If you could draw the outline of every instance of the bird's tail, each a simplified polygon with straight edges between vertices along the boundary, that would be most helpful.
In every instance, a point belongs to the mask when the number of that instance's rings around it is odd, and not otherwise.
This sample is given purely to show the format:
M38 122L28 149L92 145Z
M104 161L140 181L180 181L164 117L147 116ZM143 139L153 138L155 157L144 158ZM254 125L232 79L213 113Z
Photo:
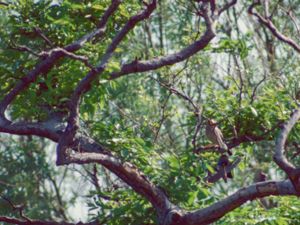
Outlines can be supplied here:
M227 178L233 179L233 175L232 172L228 172L227 174Z
M227 151L228 151L228 146L223 142L221 142L219 146L222 153L223 153ZM230 152L229 155L231 155Z
M227 182L227 173L225 167L222 167L222 175L223 179L225 182L226 184Z

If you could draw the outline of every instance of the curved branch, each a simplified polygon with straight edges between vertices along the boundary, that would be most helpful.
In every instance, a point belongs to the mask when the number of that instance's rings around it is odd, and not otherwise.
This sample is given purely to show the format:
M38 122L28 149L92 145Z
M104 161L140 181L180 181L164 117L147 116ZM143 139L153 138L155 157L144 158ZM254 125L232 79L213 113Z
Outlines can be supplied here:
M0 216L0 222L4 222L9 224L24 225L101 225L98 221L94 221L86 223L79 222L77 223L59 222L52 221L36 220L23 220L15 218L3 216Z
M148 178L142 173L133 165L127 162L124 163L112 156L96 153L74 153L69 156L64 163L69 164L75 163L76 164L81 164L98 163L105 167L114 173L131 187L138 193L147 198L156 209L159 214L163 214L162 217L164 217L167 211L174 206L169 202L167 197L162 190L158 188L148 180Z
M74 151L85 152L83 153L77 153L73 154L62 163L66 164L75 163L80 164L84 164L93 162L98 163L107 168L130 186L138 193L147 198L157 210L159 217L164 218L166 213L172 208L174 207L169 201L163 191L156 187L134 166L128 163L124 163L112 155L110 151L105 148L88 137L80 136L74 140L72 147ZM48 138L56 142L59 141L63 128L56 125L54 120L52 120L48 123L10 123L7 121L0 120L0 132L22 135L35 135Z
M62 133L61 127L64 126L60 123L58 121L57 123L55 119L44 122L34 123L27 123L23 122L13 123L10 121L2 117L0 117L0 132L18 135L33 135L50 139L51 140L56 141L58 138L60 133Z
M0 5L9 6L9 4L5 2L0 2Z
M225 11L227 11L230 7L234 6L237 2L237 0L233 0L227 3L218 11L218 15L220 15Z
M215 36L215 34L212 22L210 22L208 26L206 31L201 38L185 48L176 53L171 54L149 60L144 61L140 61L136 60L130 63L126 64L122 66L120 71L114 72L110 75L110 79L115 79L125 75L141 72L145 72L158 69L164 66L172 65L179 62L183 61L187 59L198 52L206 47Z
M136 60L122 66L120 71L114 72L110 75L110 79L115 79L122 76L134 73L145 72L158 69L164 66L172 65L179 62L183 61L187 59L206 47L215 36L215 30L214 25L216 18L213 19L206 14L204 17L206 25L206 30L204 34L196 41L185 48L175 53L160 57L144 61L140 59L140 61ZM236 4L237 0L233 0L227 4L217 12L218 16L222 14L223 12ZM212 12L213 15L216 12Z
M71 155L68 163L72 163L85 164L91 162L95 162L104 166L114 173L140 194L145 197L158 209L164 209L160 211L160 218L164 218L169 213L175 213L170 209L175 208L177 210L168 200L163 191L156 187L140 172L131 164L122 162L115 157L99 153L103 151L103 147L102 146L83 137L77 137L75 142L78 146L73 146L74 150L82 152L99 152L97 153L76 153ZM258 183L242 189L227 198L216 203L207 208L191 212L182 213L183 223L181 224L192 225L207 224L217 220L224 215L248 201L256 198L260 198L272 195L295 195L296 193L295 189L290 180L286 181L276 182L271 181ZM25 125L7 124L6 126L2 123L6 128L9 133L17 134L21 134L21 130L24 135L36 134L40 131L43 131L48 137L52 137L52 140L58 141L61 130L58 130L42 127L43 124L29 125L26 127ZM0 121L1 132L4 132ZM26 224L24 223L14 223L17 224Z
M163 219L169 211L171 209L177 207L170 203L164 192L151 183L142 172L139 172L137 168L129 163L123 162L111 154L112 152L90 138L83 136L77 135L72 146L71 146L74 151L81 152L72 154L66 158L63 158L62 164L66 164L77 163L77 164L98 163L105 167L116 175L131 187L138 193L148 199L157 210L160 219ZM57 122L53 119L48 122L38 123L11 123L7 121L0 120L0 132L22 135L35 135L48 138L58 143L62 133L63 127L59 126L59 122Z
M123 0L111 0L111 4L110 5L104 13L97 25L97 28L93 31L92 32L85 35L83 37L69 45L65 48L67 51L72 52L76 51L82 47L85 43L90 41L94 38L98 38L102 36L104 33L105 32L107 23L109 19L115 12L118 8L122 1Z
M254 2L248 9L248 13L251 15L255 16L258 20L258 21L269 29L273 35L281 41L289 45L293 48L299 53L300 53L300 45L298 45L295 41L281 33L277 28L272 22L269 18L264 17L258 13L254 11L255 6L260 5L260 4L259 0L258 2Z
M48 119L47 121L35 123L24 123L26 122L13 123L0 117L0 132L12 134L17 135L33 135L49 139L55 142L58 142L61 135L66 126L61 122L61 119L54 116L54 117ZM79 151L94 152L106 154L111 156L111 151L108 150L103 146L95 141L91 138L83 135L79 135L79 136L75 138L74 145L72 146L75 151ZM84 150L81 148L84 147Z
M73 141L75 135L78 128L78 123L79 107L81 96L91 88L91 83L96 79L98 75L102 73L105 69L109 60L117 47L130 31L141 21L149 17L156 7L156 0L152 0L151 4L146 4L146 8L137 14L131 17L124 26L121 30L114 38L102 58L98 66L94 69L93 69L81 80L72 94L69 104L69 108L70 114L68 120L68 124L64 133L61 138L57 147L57 165L61 165L64 160L63 159L66 155L66 150Z
M278 127L276 126L264 134L263 135L247 134L237 137L235 137L228 141L226 141L226 144L229 150L230 150L238 146L243 143L255 142L266 141L270 141L271 139L267 137L268 134L276 128ZM207 145L205 146L201 146L194 150L193 152L197 154L199 154L203 152L217 152L217 151L219 147L214 145Z
M146 176L140 172L135 166L129 163L123 162L116 157L108 150L91 139L80 135L75 136L74 133L70 136L74 139L69 147L76 151L62 159L62 164L75 164L99 163L114 173L131 187L138 193L148 199L157 210L160 222L166 220L170 213L174 216L174 210L183 214L177 214L180 218L180 224L193 225L206 224L214 222L229 212L243 204L247 201L272 195L297 195L293 179L284 181L268 181L254 184L240 190L228 197L204 209L197 210L192 212L184 212L179 209L170 202L165 193L148 180ZM0 104L0 132L23 135L35 135L48 138L59 143L60 138L64 129L67 135L69 131L61 121L34 123L12 123L4 118L4 111L14 98L31 83L34 82L39 74L48 72L59 58L65 55L60 52L55 52L40 63L29 75L24 78L22 82L15 87ZM171 65L184 60L206 47L215 35L213 22L210 17L206 17L207 30L201 38L195 42L179 52L158 58L146 61L135 61L122 66L121 71L111 74L111 79L136 72L143 72L153 70L167 65ZM147 4L147 8L142 14L138 14L134 20L130 20L112 42L97 69L93 70L84 78L75 91L71 102L74 104L72 109L68 126L74 128L74 123L70 123L70 120L76 121L76 116L78 116L78 106L81 95L89 89L89 85L101 71L103 71L108 60L116 47L137 22L149 16L154 9L156 1L153 0L151 4ZM300 116L299 109L293 115L289 122L285 125L276 143L276 149L274 158L278 165L288 172L293 175L296 169L293 165L289 164L283 154L284 144L288 134ZM23 220L7 217L0 217L0 221L17 224L68 225L73 225L73 223L62 223L34 220ZM90 40L98 34L102 32L98 28L95 32L84 37L72 45L67 46L65 50L69 52L76 51L85 42ZM118 1L111 1L118 5ZM165 222L161 224L172 224Z
M11 92L4 96L4 97L0 103L0 116L3 117L6 110L8 106L16 97L18 95L24 90L29 87L29 85L35 81L39 75L43 73L44 74L48 73L49 71L54 65L63 55L63 54L59 52L55 52L45 59L40 62L37 66L18 82L15 87L11 90Z
M299 181L300 175L300 169L295 167L293 164L288 161L284 154L285 143L290 132L300 118L300 106L298 109L294 111L291 117L288 122L284 125L276 140L276 143L274 156L274 160L281 169L286 172L286 173L291 180L294 186L298 193L299 195L300 193L300 179Z
M219 170L216 174L212 175L208 175L204 180L211 183L215 183L216 182L223 177L223 171ZM234 162L229 165L225 167L225 172L228 173L232 171L235 167L237 167L241 160L241 158L237 158Z
M197 210L186 214L183 219L183 224L188 225L200 225L209 224L219 219L229 212L240 206L248 201L251 201L257 198L261 198L272 195L281 195L279 196L288 195L295 195L296 192L293 186L289 180L283 181L272 181L260 182L241 189L236 192L228 197L204 209Z

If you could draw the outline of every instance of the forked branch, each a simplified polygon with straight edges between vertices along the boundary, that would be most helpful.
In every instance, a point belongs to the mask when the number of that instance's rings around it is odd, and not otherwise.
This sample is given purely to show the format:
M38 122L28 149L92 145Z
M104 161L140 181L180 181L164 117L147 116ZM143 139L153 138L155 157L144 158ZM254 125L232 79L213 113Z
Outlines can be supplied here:
M141 21L149 17L156 7L156 0L153 0L151 3L146 5L146 8L139 13L131 17L123 27L119 33L113 38L112 43L108 47L99 64L96 68L91 70L79 83L75 89L71 97L69 104L69 110L70 114L68 119L68 123L64 133L61 138L58 144L57 149L57 164L62 165L67 155L66 151L71 144L73 143L75 135L79 127L78 122L79 110L80 100L83 94L87 92L91 88L91 84L97 77L100 74L104 71L106 67L108 62L112 56L114 52L117 47L130 31Z
M51 54L49 54L41 61L37 63L33 70L32 70L18 82L12 90L6 95L5 95L0 103L0 117L5 118L4 114L9 104L23 91L28 88L30 84L35 82L40 74L47 74L59 60L69 54L65 54L61 51L51 51L50 49ZM77 40L63 48L66 52L71 53L76 51L80 49L86 42L90 41L97 35L103 35L109 18L110 18L117 9L122 0L112 0L111 4L99 21L98 27L93 31L85 35L81 39Z
M268 17L263 16L259 14L259 13L255 11L255 7L261 5L260 0L255 0L254 2L248 9L249 14L255 16L261 24L268 28L275 37L281 41L289 45L293 48L299 53L300 53L300 45L298 44L292 39L288 37L281 33L273 23L271 19ZM265 7L268 7L268 4L265 4ZM266 12L268 12L268 9L265 9Z

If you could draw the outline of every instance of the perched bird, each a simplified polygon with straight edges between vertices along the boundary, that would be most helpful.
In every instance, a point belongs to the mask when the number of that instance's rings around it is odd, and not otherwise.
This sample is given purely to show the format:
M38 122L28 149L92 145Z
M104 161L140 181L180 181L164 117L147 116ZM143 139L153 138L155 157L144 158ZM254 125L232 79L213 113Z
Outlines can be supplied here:
M255 184L257 182L262 182L267 180L267 173L266 175L263 171L259 170L255 173L254 180Z
M259 200L262 205L265 209L269 209L275 207L276 207L277 203L272 200L273 199L260 198ZM254 183L261 182L263 182L267 180L267 174L263 172L263 171L259 169L258 172L257 170L254 176Z
M222 153L224 153L226 150L231 156L231 153L228 149L227 145L224 143L223 139L223 135L221 131L217 126L217 122L216 121L212 119L208 119L206 127L206 135L209 140L214 144L218 145L221 152Z
M221 172L222 177L227 184L227 178L231 178L231 179L233 178L233 174L232 174L230 170L230 172L226 172L226 166L230 165L230 162L227 155L226 154L222 154L220 158L219 159L217 166L217 171Z

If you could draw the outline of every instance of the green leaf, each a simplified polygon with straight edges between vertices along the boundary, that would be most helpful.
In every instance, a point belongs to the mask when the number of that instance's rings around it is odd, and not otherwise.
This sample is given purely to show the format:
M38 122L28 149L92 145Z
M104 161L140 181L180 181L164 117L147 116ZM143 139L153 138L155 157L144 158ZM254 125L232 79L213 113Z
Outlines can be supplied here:
M257 117L258 115L257 111L256 110L256 109L251 106L250 107L251 111L254 116Z

